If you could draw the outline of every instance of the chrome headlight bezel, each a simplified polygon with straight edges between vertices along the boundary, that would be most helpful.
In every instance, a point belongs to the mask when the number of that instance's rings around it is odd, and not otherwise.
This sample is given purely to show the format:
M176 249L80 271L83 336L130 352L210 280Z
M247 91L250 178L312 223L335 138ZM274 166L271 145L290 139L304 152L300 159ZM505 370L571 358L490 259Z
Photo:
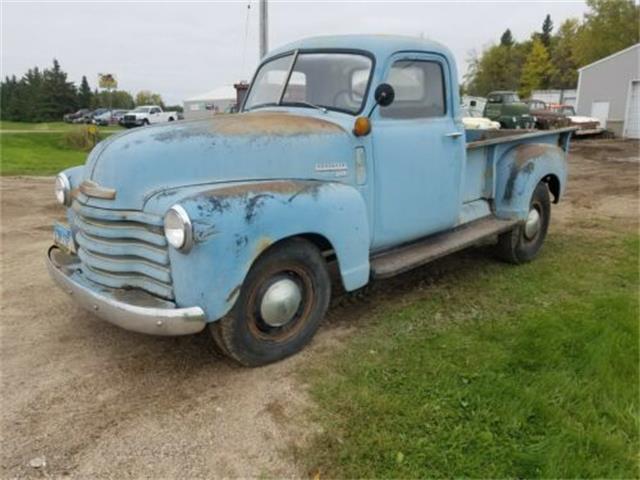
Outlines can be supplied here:
M71 193L71 187L69 179L64 173L59 173L56 177L54 185L54 193L57 203L64 206L69 206L71 198L70 191Z
M173 205L167 212L164 217L164 231L165 237L168 243L177 250L185 253L189 251L193 244L193 229L191 221L187 212L181 205Z

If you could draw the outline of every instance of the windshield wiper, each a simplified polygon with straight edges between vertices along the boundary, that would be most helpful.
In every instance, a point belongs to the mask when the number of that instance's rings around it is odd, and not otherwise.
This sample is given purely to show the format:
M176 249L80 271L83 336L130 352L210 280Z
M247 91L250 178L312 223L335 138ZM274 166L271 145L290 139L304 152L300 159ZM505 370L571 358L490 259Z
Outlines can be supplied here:
M305 101L296 101L294 102L288 102L289 104L294 105L298 104L303 105L305 105L316 109L321 111L326 114L328 111L327 107L316 105L315 104Z

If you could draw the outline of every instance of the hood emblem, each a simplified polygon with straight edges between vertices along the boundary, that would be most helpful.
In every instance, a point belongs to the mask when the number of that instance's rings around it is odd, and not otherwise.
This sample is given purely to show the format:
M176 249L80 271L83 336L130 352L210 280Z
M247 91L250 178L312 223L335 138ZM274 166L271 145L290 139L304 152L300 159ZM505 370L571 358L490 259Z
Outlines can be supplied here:
M104 199L111 200L115 199L116 195L116 190L112 188L104 187L90 180L84 180L79 187L80 192L84 194L89 197L99 198Z

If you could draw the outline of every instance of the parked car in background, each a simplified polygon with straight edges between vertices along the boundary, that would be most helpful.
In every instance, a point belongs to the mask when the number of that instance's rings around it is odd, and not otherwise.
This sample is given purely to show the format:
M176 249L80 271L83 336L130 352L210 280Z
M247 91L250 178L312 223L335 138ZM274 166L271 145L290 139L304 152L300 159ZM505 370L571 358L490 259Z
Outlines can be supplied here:
M529 106L525 103L521 101L517 93L513 91L493 91L488 96L483 115L491 120L499 122L502 128L509 129L533 129L535 126L535 120L529 111Z
M500 123L481 116L478 111L472 108L476 106L470 104L469 106L461 105L460 110L463 123L465 129L488 130L495 130L500 129ZM472 100L472 104L476 101Z
M530 113L535 119L535 126L537 129L546 130L554 128L561 128L569 126L570 122L564 113L551 109L549 105L546 102L539 100L532 99L525 102L529 107Z
M69 113L64 115L63 117L63 121L67 123L73 123L77 119L83 118L86 114L90 113L90 109L81 109L73 113Z
M208 328L218 349L244 365L262 365L295 354L312 339L330 305L333 265L341 289L354 292L374 279L391 277L467 247L493 239L500 257L517 265L535 259L543 245L551 219L551 204L561 200L567 182L566 159L572 128L529 132L465 130L460 121L458 76L454 56L448 48L431 41L394 36L350 35L317 37L300 41L272 50L258 68L240 113L140 129L99 144L89 155L86 164L70 168L57 175L55 191L57 202L67 210L68 225L54 226L54 244L47 252L49 272L56 283L92 314L132 331L161 335L188 335Z
M105 126L118 123L120 119L122 119L127 110L108 110L105 112L100 114L93 117L93 121L96 125Z
M594 117L582 116L577 115L573 106L560 104L549 105L551 110L566 117L570 126L579 127L573 134L577 136L596 135L601 133L605 130L598 119Z
M160 106L154 105L146 105L137 107L124 115L122 123L126 128L174 121L178 119L178 112L172 111L164 112Z

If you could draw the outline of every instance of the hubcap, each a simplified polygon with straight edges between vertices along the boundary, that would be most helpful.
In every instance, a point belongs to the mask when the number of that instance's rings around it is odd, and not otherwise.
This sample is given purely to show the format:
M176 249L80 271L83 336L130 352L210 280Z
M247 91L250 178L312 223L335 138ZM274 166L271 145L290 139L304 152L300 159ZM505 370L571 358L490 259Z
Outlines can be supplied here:
M298 284L290 279L282 279L273 283L266 291L263 296L260 307L260 314L265 323L272 327L280 327L291 321L298 309L302 300L302 295Z
M532 208L529 213L524 227L524 235L527 240L533 239L537 234L539 230L540 226L540 214L536 208Z

